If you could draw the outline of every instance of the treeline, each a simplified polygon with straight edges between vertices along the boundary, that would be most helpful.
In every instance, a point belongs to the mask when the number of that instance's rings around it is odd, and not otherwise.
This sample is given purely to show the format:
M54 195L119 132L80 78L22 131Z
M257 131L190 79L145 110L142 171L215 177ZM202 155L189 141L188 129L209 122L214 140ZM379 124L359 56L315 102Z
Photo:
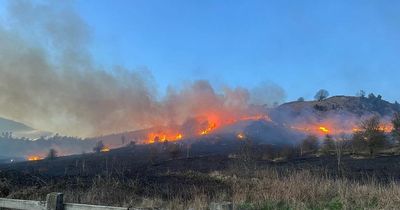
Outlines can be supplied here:
M373 116L360 122L359 128L354 130L352 134L327 135L321 138L314 135L309 135L307 136L297 144L289 145L265 145L255 144L250 138L244 140L240 154L243 158L243 156L248 159L278 159L282 158L287 159L298 157L314 155L318 156L325 155L334 155L338 156L347 155L366 156L373 157L380 153L393 154L400 154L400 111L394 114L392 121L392 129L389 133L385 128L379 116Z

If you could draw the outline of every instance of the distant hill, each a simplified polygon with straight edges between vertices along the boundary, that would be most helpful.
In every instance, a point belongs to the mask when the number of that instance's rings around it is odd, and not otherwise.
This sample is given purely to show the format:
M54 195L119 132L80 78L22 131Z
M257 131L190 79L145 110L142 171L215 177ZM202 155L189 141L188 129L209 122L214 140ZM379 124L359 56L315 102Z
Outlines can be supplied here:
M379 115L383 118L391 118L395 112L400 111L400 105L396 103L391 103L378 97L369 98L365 97L343 96L335 96L319 101L296 101L283 104L271 111L271 116L274 121L281 121L279 122L302 120L312 118L321 119L331 117L340 117L342 116L347 118L352 117L361 118L365 116Z
M44 131L37 130L26 125L22 123L0 117L0 134L4 132L12 132L13 136L22 138L23 137L31 139L35 139L39 138L43 136L48 136L52 135L52 133Z
M3 118L0 117L0 132L12 132L25 131L29 131L34 130L34 129L22 123L17 122L12 120L10 120Z

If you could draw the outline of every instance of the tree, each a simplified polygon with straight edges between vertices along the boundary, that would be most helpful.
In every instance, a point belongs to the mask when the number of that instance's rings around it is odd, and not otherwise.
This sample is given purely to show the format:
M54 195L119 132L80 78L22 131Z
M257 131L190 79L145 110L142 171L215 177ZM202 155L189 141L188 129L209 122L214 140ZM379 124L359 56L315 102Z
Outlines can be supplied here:
M122 135L121 138L121 144L124 145L126 141L126 139L125 135Z
M368 146L366 141L363 136L362 132L358 131L357 131L355 132L354 132L352 137L351 142L352 153L358 153L364 151L368 149Z
M302 155L306 152L308 152L313 153L317 151L319 143L318 142L318 137L317 137L314 135L308 135L303 141L300 147L301 151L301 155Z
M386 145L387 141L385 133L383 129L381 129L381 125L380 120L378 116L374 116L361 122L361 128L360 130L355 132L354 137L355 135L359 142L360 141L365 141L369 151L370 156L372 156Z
M105 146L104 145L102 141L98 141L93 149L94 152L99 153L103 150Z
M324 139L322 144L322 148L321 149L324 154L329 155L331 151L335 150L335 142L331 135L327 134L329 135L326 135Z
M337 137L335 142L334 140L335 146L335 150L337 161L337 169L339 174L341 174L342 170L341 169L341 161L343 153L344 147L345 149L346 142L348 142L346 138L346 136L343 132L338 139Z
M52 160L56 158L57 157L57 153L58 153L55 149L51 148L53 149L50 149L46 158L47 159Z
M365 98L366 93L365 92L364 90L360 90L360 91L356 93L356 96L361 98Z
M396 112L393 117L392 122L393 127L392 132L391 131L394 140L398 143L400 143L400 112Z
M304 97L300 97L296 100L299 102L304 102L305 101Z
M136 146L136 142L134 141L130 141L128 145L128 147L134 148Z
M400 105L397 100L396 102L395 100L394 104L394 108L396 112L400 112Z
M314 97L316 99L314 100L321 101L325 99L329 96L329 92L327 90L323 89L322 89L318 91Z
M368 96L368 99L376 99L376 96L372 93L371 92Z

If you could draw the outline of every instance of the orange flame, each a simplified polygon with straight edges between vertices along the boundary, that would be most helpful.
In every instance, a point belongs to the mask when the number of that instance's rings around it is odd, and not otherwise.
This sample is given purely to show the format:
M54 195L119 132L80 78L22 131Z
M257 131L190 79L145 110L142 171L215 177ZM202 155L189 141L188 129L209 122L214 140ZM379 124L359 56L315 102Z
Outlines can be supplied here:
M312 123L308 124L306 123L302 124L298 124L290 126L290 128L301 132L315 135L319 136L323 136L329 134L333 135L337 135L342 133L349 134L361 131L361 129L357 124L357 122L350 123L347 125L342 125L340 122L326 121L322 123L324 124L314 124ZM384 122L380 125L379 129L384 132L387 133L391 132L393 128L392 124L388 122Z
M186 133L181 131L181 128L165 127L158 130L147 133L145 140L145 143L150 144L158 142L173 141L177 141L182 140L184 137L189 138L187 137L203 136L208 135L213 132L220 127L244 120L262 120L271 121L271 119L266 115L243 116L239 117L225 116L224 114L214 113L209 113L201 115L204 117L198 117L194 118L198 125L194 132L190 132L186 134Z
M44 159L43 158L39 156L35 155L31 155L33 156L28 156L27 159L29 161L36 161Z
M106 146L102 148L101 151L102 152L109 152L110 150L110 148Z
M155 132L150 132L152 133L148 133L146 143L153 143L160 142L173 141L177 141L182 139L183 138L183 134L179 133L173 133Z
M331 131L327 128L323 126L320 126L319 129L321 131L324 133L329 134L330 132Z
M213 122L210 123L209 122L207 128L199 132L201 133L198 134L202 135L206 135L208 134L217 127L217 124Z

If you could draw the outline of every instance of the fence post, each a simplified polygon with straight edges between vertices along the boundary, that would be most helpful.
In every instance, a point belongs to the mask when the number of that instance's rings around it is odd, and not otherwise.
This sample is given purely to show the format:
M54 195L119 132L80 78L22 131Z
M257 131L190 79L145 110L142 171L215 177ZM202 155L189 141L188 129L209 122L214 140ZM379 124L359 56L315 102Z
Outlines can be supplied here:
M64 207L63 200L63 194L61 193L51 193L47 195L46 204L46 210L63 210L63 205Z

